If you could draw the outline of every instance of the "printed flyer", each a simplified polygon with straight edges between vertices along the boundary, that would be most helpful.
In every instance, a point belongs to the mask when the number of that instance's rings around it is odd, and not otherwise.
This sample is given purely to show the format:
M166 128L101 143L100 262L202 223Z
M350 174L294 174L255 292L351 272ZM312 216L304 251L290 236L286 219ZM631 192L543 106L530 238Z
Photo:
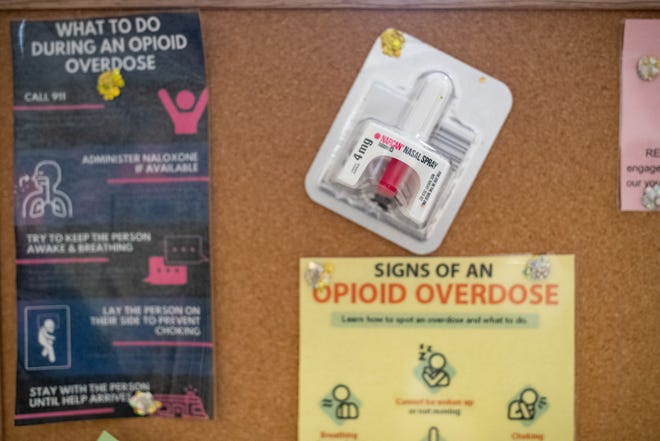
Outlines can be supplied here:
M660 35L660 20L646 19L630 19L625 21L621 74L621 98L620 143L621 155L620 178L621 211L660 211L660 125L658 121L658 112L660 108Z
M574 440L574 258L568 255L516 256L441 258L303 258L300 262L300 332L299 441L340 440L393 441Z
M17 285L17 327L18 347L15 425L103 417L154 416L207 419L213 416L213 367L209 246L207 89L199 16L194 13L156 13L143 15L52 21L17 21L11 23L14 75L14 106L15 128L14 178Z

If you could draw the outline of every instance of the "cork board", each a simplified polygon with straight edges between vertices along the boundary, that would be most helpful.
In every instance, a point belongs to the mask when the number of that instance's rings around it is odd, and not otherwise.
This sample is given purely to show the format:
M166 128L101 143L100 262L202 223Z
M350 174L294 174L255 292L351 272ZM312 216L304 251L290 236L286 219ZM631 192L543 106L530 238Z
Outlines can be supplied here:
M121 440L295 440L297 431L298 296L298 258L302 256L403 256L407 252L311 202L304 193L303 178L375 37L386 27L398 27L508 83L514 95L513 110L437 255L458 256L528 252L574 253L576 257L576 402L577 441L654 439L660 431L660 368L660 271L660 219L653 213L623 213L617 210L620 41L623 17L660 17L660 12L530 11L216 10L202 12L209 83L212 162L212 235L217 391L217 418L207 422L138 419L73 422L16 428L13 424L16 351L13 218L11 57L8 28L9 19L82 16L81 12L0 13L0 113L0 199L3 433L5 440L95 440L104 428Z

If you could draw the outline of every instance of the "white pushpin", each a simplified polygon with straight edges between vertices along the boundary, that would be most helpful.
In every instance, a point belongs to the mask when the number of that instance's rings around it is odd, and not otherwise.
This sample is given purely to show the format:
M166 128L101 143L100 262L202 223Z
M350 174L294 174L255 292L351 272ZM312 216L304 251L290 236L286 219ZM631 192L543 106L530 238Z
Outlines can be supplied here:
M637 71L638 75L642 80L646 81L650 81L655 79L660 73L660 61L657 57L651 56L642 56L638 61L637 67Z

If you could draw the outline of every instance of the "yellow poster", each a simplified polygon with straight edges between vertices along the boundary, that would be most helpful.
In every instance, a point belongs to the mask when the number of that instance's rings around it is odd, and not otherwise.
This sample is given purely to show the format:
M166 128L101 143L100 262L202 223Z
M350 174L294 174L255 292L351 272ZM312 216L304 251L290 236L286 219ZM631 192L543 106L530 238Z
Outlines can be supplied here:
M299 441L353 440L374 441L483 441L538 440L569 441L574 439L574 258L568 255L441 258L303 258L300 262L300 336Z

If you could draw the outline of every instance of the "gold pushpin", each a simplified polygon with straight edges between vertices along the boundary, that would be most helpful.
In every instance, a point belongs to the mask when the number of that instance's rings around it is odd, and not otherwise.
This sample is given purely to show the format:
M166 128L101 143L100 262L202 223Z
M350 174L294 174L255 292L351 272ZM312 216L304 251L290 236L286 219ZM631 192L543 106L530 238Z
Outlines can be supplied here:
M401 54L405 41L405 37L400 31L393 28L389 28L382 33L380 38L381 38L382 51L385 55L398 58Z
M97 91L106 101L110 101L119 96L121 92L120 89L124 87L125 83L123 78L119 69L112 69L104 72L99 75L97 83Z

